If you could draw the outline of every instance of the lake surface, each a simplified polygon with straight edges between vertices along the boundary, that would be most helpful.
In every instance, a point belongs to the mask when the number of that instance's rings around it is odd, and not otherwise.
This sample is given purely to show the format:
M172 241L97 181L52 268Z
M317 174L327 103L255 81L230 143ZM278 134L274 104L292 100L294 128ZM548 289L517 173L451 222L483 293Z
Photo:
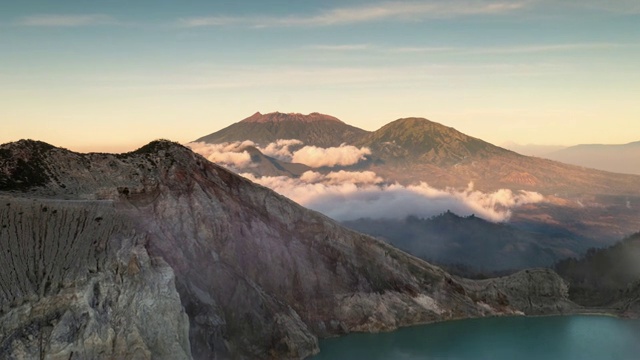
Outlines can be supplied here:
M402 360L425 359L437 359L466 360L470 359L511 360L551 360L555 359L596 360L636 360L640 359L640 320L621 319L605 316L556 316L552 317L509 317L461 320L404 328L389 333L369 334L350 334L345 336L320 341L321 354L311 359L395 359Z

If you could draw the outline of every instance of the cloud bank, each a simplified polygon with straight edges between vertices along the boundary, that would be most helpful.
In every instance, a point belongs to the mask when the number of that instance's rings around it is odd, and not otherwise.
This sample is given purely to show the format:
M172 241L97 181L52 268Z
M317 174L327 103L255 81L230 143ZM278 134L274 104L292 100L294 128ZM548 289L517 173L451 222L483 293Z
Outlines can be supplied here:
M344 221L362 218L390 218L403 219L410 215L421 217L432 217L448 210L462 216L475 215L493 222L503 222L509 219L514 208L527 204L544 201L543 195L535 192L522 191L514 192L505 188L492 193L485 193L473 189L472 183L465 189L460 190L449 188L443 190L434 188L423 182L416 185L404 186L397 183L389 184L372 172L332 172L325 175L310 171L303 174L298 180L284 176L274 177L260 177L247 173L241 175L255 182L272 189L304 206L322 213L337 220Z
M187 144L193 151L202 155L210 161L238 168L249 166L251 162L250 154L244 149L249 146L255 147L264 154L282 161L298 163L316 168L325 167L347 166L354 165L361 161L366 159L366 156L371 154L371 150L365 147L359 148L354 146L343 144L338 147L323 148L314 146L303 146L303 141L292 139L281 139L262 147L252 141L232 142L217 144L210 144L199 142L195 142Z
M199 142L188 143L187 146L197 153L201 155L210 161L233 169L231 170L245 168L251 165L251 156L245 149L249 146L256 146L252 141L244 141L242 142L236 142L217 144L210 144Z
M284 161L291 162L292 156L291 148L295 146L302 145L302 141L294 139L280 139L275 142L269 144L264 148L260 148L260 151L264 154L275 158Z
M471 182L466 189L437 189L424 182L407 186L387 181L372 171L306 171L298 179L285 176L259 176L246 172L252 167L251 156L246 149L250 146L255 147L265 154L287 162L302 163L315 168L354 165L372 153L368 148L359 148L342 144L338 147L322 148L311 146L304 146L300 140L289 139L276 141L262 148L252 141L232 142L219 144L193 143L186 144L194 151L202 155L209 160L223 165L257 183L270 188L308 208L318 211L339 221L353 220L361 218L388 218L403 219L410 215L428 218L449 210L461 216L468 216L472 214L493 222L501 222L508 221L512 214L512 210L522 205L544 201L544 197L537 192L517 191L503 189L490 193L475 190Z
M365 147L361 148L343 144L338 147L322 148L314 146L306 146L292 153L292 162L297 163L301 163L315 168L322 167L348 166L356 164L362 160L366 160L366 155L371 155L371 150Z

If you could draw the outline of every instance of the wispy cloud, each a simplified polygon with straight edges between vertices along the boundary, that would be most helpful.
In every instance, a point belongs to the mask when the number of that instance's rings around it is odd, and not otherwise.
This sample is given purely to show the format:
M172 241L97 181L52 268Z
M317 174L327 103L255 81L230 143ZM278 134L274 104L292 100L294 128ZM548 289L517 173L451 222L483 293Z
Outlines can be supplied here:
M640 14L640 2L636 0L617 0L613 1L591 0L563 0L561 3L556 0L536 0L540 7L554 7L556 8L560 5L564 7L575 9L585 9L600 12L604 12L627 15L632 14Z
M242 17L224 16L196 17L184 18L179 21L181 26L192 27L238 25L257 28L272 27L317 27L353 24L389 20L413 21L430 18L445 18L475 15L491 15L508 13L525 7L527 2L511 1L495 2L475 0L462 1L458 0L443 2L389 2L353 7L335 8L312 15L305 15L274 17L246 16Z
M608 49L630 47L639 46L635 44L613 43L567 43L565 44L553 44L539 45L515 46L480 48L470 48L462 51L472 54L497 54L520 53L535 53L556 52L580 50L589 50Z
M379 46L367 44L337 45L313 45L305 46L305 49L327 51L369 51L381 53L411 53L415 54L424 53L444 53L458 55L489 54L516 54L556 52L585 50L614 49L636 47L640 46L640 44L622 43L565 43L563 44L538 44L519 46L479 47L450 47L428 46L413 46L397 47Z
M41 14L37 15L33 15L21 18L18 22L18 25L24 26L43 27L77 27L86 26L109 25L117 24L117 20L108 15L100 14Z
M354 87L388 86L392 84L406 84L438 79L453 79L490 76L513 77L526 77L553 74L574 69L569 65L546 63L500 63L463 65L455 64L436 64L426 65L331 67L285 65L279 66L255 65L237 66L199 65L188 72L160 76L137 76L113 75L87 79L101 88L118 89L188 91L228 90L283 87L288 88L314 88L326 86Z
M451 47L434 47L430 46L424 47L417 46L415 47L400 47L383 49L387 52L400 53L433 53L452 52L459 51L463 48Z
M368 44L341 44L337 45L323 44L319 44L317 45L313 45L305 46L305 48L313 50L330 51L360 51L365 50L372 49L372 46Z

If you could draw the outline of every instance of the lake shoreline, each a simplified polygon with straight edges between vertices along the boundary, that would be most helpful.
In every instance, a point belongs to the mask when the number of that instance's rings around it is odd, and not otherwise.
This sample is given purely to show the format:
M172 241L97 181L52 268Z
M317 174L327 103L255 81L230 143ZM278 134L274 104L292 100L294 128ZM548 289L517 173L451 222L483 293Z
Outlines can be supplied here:
M541 314L509 313L494 314L485 316L452 318L448 319L424 322L416 323L409 325L399 326L395 328L382 330L373 332L353 331L347 333L335 335L333 334L329 336L319 338L320 340L336 338L351 334L364 333L370 333L372 334L393 332L403 328L408 328L425 325L468 320L494 318L519 317L528 317L532 318L541 317L572 316L578 316L582 315L587 316L605 316L623 319L631 319L635 320L640 319L640 316L636 315L625 315L619 310L611 309L589 308L581 308L579 309L574 309L568 312Z
M476 318L456 319L465 321L442 321L416 326L404 327L391 332L371 333L353 333L343 337L323 340L320 347L320 354L309 359L343 359L358 358L379 359L400 358L408 360L433 358L437 359L454 358L464 360L468 359L489 358L498 360L511 359L522 356L522 360L543 358L566 359L580 358L586 360L606 358L617 359L633 359L640 349L640 344L633 340L640 336L640 319L626 319L604 309L575 309L582 311L560 314L509 316L493 316Z

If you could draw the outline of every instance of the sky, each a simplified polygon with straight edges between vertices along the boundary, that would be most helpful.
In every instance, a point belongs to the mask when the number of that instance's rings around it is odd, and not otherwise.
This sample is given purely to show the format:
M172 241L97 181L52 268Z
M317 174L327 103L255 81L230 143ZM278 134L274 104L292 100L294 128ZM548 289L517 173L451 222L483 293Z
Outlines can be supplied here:
M424 117L495 144L511 141L522 144L569 145L584 143L626 143L640 140L640 2L636 0L553 0L343 1L192 1L138 0L134 1L26 0L0 2L0 144L28 137L78 151L128 151L161 137L185 143L225 127L257 112L318 112L333 115L350 124L372 131L401 117Z

